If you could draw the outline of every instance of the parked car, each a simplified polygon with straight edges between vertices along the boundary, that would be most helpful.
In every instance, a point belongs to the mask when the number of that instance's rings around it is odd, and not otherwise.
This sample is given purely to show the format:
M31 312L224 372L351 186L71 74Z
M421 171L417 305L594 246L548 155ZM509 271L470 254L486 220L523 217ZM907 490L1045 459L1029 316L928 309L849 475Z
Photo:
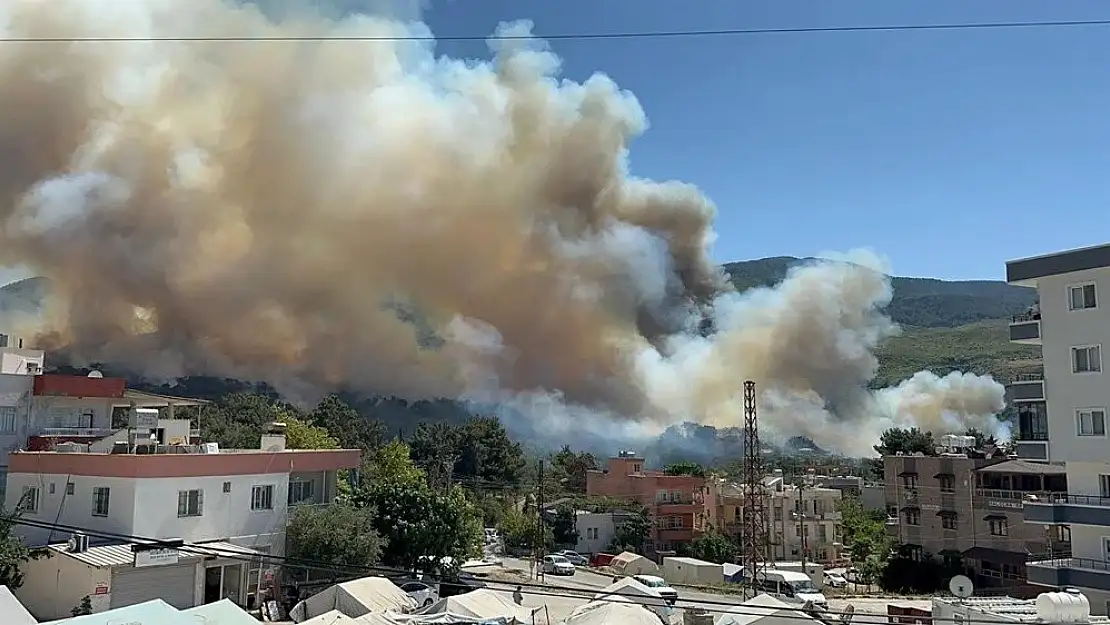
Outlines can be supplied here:
M869 580L865 578L861 571L855 567L851 567L846 570L844 576L847 581L854 584L865 584L869 583Z
M575 575L576 568L568 559L560 555L549 555L543 557L542 569L545 574L564 575Z
M413 580L399 584L400 589L408 594L416 600L417 604L423 607L431 605L439 600L439 593L434 587L422 581Z
M673 605L678 601L678 594L676 590L669 586L665 580L661 577L650 575L632 575L632 579L658 592L668 604Z
M563 557L576 566L586 566L589 564L589 560L575 551L571 550L564 550L553 555L558 555Z
M839 573L827 571L824 571L823 578L824 584L833 588L842 588L848 585L847 579Z

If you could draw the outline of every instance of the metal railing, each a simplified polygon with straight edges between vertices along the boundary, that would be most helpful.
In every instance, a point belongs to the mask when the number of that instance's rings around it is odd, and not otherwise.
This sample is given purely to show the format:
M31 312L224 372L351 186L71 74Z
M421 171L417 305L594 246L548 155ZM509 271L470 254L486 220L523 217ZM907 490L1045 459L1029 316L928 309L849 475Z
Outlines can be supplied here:
M37 435L40 436L108 436L118 431L108 428L42 428Z
M1011 383L1032 382L1044 382L1045 377L1043 370L1039 372L1015 374L1011 379Z
M1027 503L1034 504L1063 504L1093 506L1110 507L1110 496L1103 496L1076 494L1054 493L1046 493L1043 499L1035 501L1027 501Z
M1037 321L1041 321L1041 313L1039 312L1029 311L1029 312L1013 315L1011 319L1011 323L1020 323Z
M1036 566L1052 568L1071 569L1082 569L1107 572L1110 573L1110 562L1088 558L1066 557L1054 557L1050 558L1027 560L1027 566Z
M974 493L976 497L1009 500L1028 501L1030 502L1043 503L1053 497L1066 496L1066 493L1047 491L1026 491L995 489L975 489Z
M1047 432L1039 432L1023 431L1019 429L1016 439L1018 441L1049 441L1049 436Z

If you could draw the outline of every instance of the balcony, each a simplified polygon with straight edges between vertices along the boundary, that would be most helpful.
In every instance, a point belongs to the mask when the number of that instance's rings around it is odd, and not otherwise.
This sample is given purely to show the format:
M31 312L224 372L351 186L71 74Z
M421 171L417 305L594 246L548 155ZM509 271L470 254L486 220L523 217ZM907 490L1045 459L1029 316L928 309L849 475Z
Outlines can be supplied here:
M1002 511L1011 510L1023 510L1027 503L1050 502L1057 497L1066 496L1065 493L1045 491L1023 491L992 489L975 489L976 507L982 506L990 510Z
M1041 345L1041 317L1040 313L1029 312L1018 315L1012 316L1009 326L1010 341L1016 343L1032 345Z
M1028 402L1042 402L1046 400L1045 391L1045 382L1043 372L1029 373L1016 375L1011 381L1009 385L1010 397L1014 404Z
M1024 519L1026 523L1082 525L1110 527L1110 497L1068 494L1050 494L1042 500L1024 502Z
M1033 584L1056 587L1079 587L1110 591L1110 562L1085 558L1066 557L1026 562L1027 580Z

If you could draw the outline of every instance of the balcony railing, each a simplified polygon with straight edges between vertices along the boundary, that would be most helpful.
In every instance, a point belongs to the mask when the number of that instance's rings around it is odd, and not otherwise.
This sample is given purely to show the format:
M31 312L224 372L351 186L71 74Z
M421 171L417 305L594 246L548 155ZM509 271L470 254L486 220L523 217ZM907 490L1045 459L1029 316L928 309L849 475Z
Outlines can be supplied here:
M1066 557L1055 556L1048 558L1042 555L1038 558L1037 556L1031 556L1027 561L1027 565L1055 568L1084 569L1110 572L1110 562L1088 558Z
M1011 383L1032 382L1043 382L1045 379L1044 371L1040 371L1041 372L1023 373L1014 375L1011 379Z
M1076 494L1054 493L1046 493L1043 499L1028 503L1051 504L1063 504L1106 507L1110 507L1110 496L1103 496Z
M1066 496L1066 493L1047 491L1024 491L997 489L976 489L974 493L976 497L981 498L1025 501L1037 503L1042 503L1051 502L1051 498Z
M1041 313L1030 311L1028 312L1019 314L1012 316L1011 321L1013 323L1024 323L1037 321L1041 321Z
M109 428L42 428L37 435L43 437L60 436L108 436L113 434L117 431Z
M1049 434L1045 431L1037 431L1037 432L1025 430L1019 430L1016 440L1021 441L1049 441Z

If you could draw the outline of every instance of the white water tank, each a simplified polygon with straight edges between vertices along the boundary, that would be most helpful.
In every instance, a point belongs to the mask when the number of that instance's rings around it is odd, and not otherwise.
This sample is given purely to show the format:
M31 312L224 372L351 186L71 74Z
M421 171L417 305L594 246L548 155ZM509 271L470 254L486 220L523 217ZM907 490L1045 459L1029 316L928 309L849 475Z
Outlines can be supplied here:
M1056 592L1041 593L1036 600L1037 618L1044 623L1061 624L1088 623L1090 615L1090 603L1086 596L1080 593Z

